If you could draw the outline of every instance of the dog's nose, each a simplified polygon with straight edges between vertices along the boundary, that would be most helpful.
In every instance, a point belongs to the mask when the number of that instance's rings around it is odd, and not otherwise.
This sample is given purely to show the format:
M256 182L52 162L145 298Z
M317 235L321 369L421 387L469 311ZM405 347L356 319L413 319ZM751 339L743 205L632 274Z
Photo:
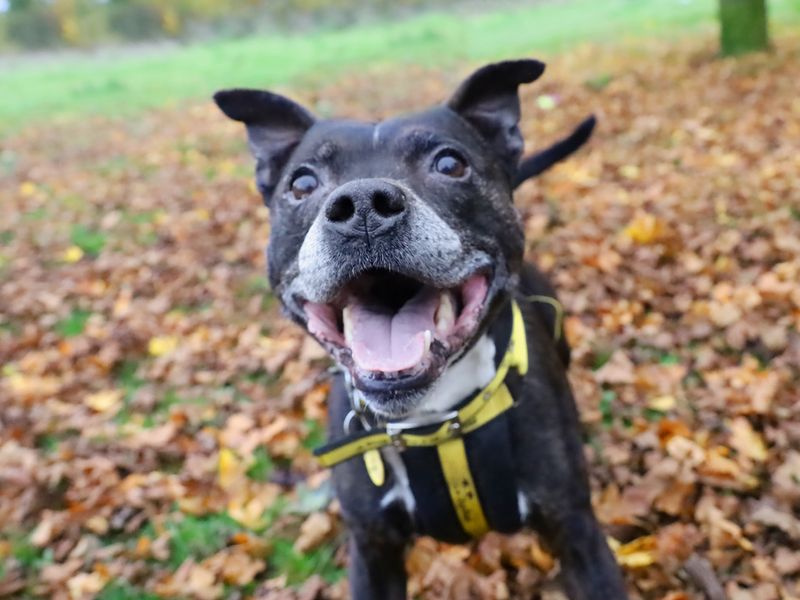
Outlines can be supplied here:
M402 220L407 210L407 199L402 189L388 182L378 179L364 179L345 183L334 191L325 202L324 211L327 227L347 237L376 237L388 233Z

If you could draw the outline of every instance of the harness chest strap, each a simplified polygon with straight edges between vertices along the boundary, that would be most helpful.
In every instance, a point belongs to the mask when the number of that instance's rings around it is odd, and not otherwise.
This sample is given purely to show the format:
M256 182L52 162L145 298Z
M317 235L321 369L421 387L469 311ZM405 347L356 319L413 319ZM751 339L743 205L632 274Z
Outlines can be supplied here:
M517 302L512 302L512 330L507 350L491 382L453 415L448 417L435 431L424 433L414 433L414 428L395 430L392 423L368 431L352 434L336 442L317 448L314 452L323 466L330 467L359 455L363 455L368 474L375 485L383 485L385 470L378 449L393 445L401 449L405 447L429 447L436 446L443 473L455 512L464 531L476 538L489 530L468 462L463 437L493 420L513 406L513 399L504 382L510 368L514 368L523 376L529 368L524 324Z

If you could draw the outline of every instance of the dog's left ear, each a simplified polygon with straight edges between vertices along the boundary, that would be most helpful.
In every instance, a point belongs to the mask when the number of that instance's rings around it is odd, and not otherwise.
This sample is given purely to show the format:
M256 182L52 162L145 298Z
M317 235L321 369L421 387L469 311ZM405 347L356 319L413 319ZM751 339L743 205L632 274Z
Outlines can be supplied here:
M283 96L266 91L250 89L232 89L216 92L213 99L225 115L234 120L243 122L246 126L250 148L257 162L256 171L256 179L258 187L268 204L284 166L295 148L315 121L311 113L295 102Z
M489 143L512 177L516 173L518 162L522 153L524 142L518 125L520 118L520 103L518 93L519 85L532 82L539 78L544 71L546 65L536 60L530 59L494 63L485 66L475 72L462 83L447 103L448 107L457 113L474 127Z

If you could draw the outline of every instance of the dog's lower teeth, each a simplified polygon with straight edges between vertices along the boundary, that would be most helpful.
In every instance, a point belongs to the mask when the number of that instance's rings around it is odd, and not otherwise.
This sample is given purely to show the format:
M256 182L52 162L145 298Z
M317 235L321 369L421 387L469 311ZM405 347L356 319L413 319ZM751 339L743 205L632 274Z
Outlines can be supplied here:
M342 315L343 329L344 337L345 341L349 344L352 338L352 320L351 307L347 305L343 310Z
M455 322L455 310L452 295L449 291L444 291L441 293L439 306L436 315L436 327L437 333L444 334L448 333L454 324Z

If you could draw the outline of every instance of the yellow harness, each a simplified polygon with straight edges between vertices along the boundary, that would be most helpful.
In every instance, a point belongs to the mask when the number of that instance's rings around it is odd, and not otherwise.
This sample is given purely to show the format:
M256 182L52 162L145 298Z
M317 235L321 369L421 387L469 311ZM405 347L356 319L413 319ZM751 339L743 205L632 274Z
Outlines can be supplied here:
M377 486L384 485L385 470L379 449L391 445L401 450L406 447L436 446L442 470L457 517L464 531L475 538L487 532L489 528L468 463L463 437L493 420L513 406L513 399L505 383L509 369L514 368L523 376L528 370L528 356L524 322L517 302L512 302L513 319L511 335L507 350L491 382L460 409L443 415L438 421L421 424L417 422L390 422L357 435L319 448L314 452L323 466L330 467L361 454L371 481ZM428 433L414 433L420 429L428 429L437 422L442 422L438 428Z

